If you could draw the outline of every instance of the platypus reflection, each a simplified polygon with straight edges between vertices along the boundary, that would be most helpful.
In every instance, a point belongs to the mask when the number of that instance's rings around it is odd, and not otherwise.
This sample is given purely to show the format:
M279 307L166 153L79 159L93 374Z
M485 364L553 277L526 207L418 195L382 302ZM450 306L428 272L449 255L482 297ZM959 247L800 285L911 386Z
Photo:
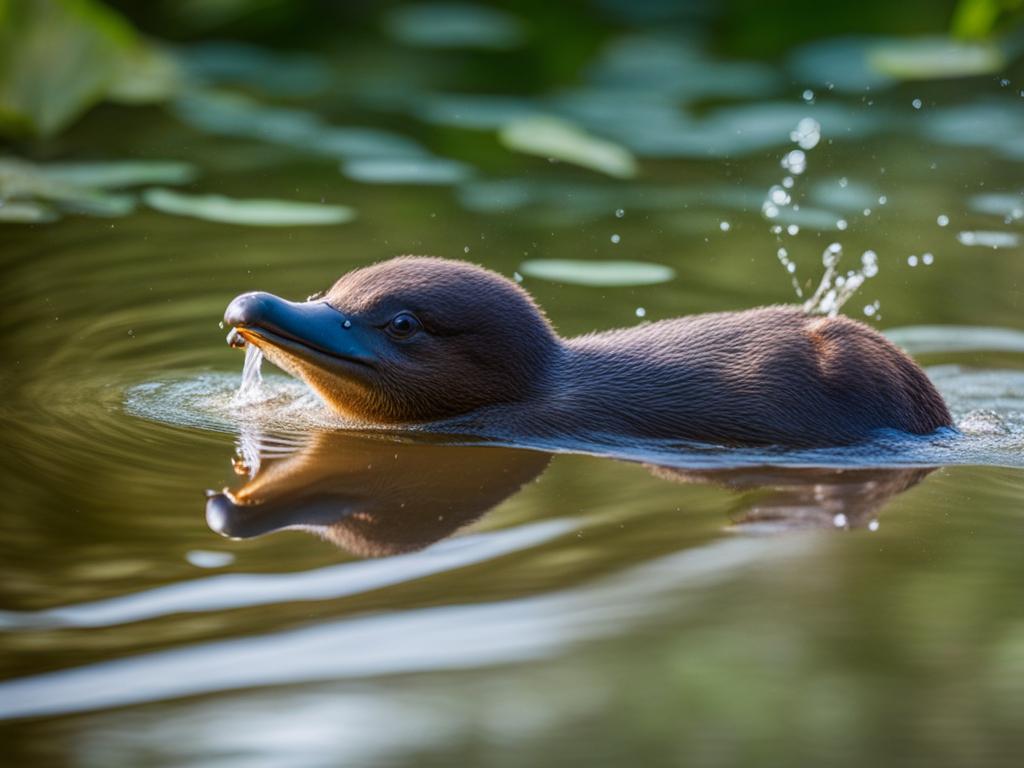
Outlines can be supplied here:
M452 534L471 523L539 475L549 463L550 454L493 446L468 446L367 436L343 431L316 433L304 447L282 458L277 449L263 459L256 475L239 489L210 496L207 503L207 522L214 531L236 538L247 538L284 530L300 530L317 535L360 557L384 556L419 550ZM839 519L845 527L866 527L890 498L919 482L930 469L884 469L845 470L759 467L694 471L648 466L656 477L688 483L715 484L739 493L732 516L734 525L780 528L833 527Z
M860 442L885 429L925 435L952 423L942 398L917 363L874 330L849 318L812 316L795 307L776 307L684 317L562 339L530 296L513 281L469 263L424 257L401 257L348 273L320 298L296 304L266 293L246 293L231 301L224 319L242 339L258 346L270 361L308 383L335 411L356 422L370 426L427 427L436 432L568 439L591 436L685 439L728 445L826 446Z
M398 442L343 432L315 433L308 445L291 455L262 462L259 472L240 489L211 496L207 502L207 522L214 531L235 538L248 538L283 529L296 529L314 533L361 557L391 555L420 549L448 536L481 516L537 476L549 463L549 454L518 449Z

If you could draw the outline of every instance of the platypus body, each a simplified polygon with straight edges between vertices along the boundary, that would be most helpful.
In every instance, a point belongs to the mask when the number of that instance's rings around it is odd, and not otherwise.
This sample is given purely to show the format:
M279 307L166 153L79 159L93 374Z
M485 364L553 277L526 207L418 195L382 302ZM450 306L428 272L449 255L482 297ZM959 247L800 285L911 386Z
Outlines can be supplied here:
M621 437L689 440L724 445L830 446L861 442L887 429L922 435L953 424L945 403L919 365L875 330L850 318L809 315L797 307L780 306L684 317L562 339L528 293L512 280L469 263L426 257L401 257L348 273L322 296L306 302L290 302L265 293L242 294L230 303L224 318L240 338L259 347L271 362L307 382L334 411L363 426L423 428L483 436L563 438Z

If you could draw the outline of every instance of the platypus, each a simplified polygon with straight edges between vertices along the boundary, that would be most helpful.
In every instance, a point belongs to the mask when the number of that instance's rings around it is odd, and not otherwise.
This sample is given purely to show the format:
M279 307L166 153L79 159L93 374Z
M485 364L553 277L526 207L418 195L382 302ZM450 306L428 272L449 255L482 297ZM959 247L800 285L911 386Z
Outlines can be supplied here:
M240 295L229 304L224 319L234 338L257 345L270 361L308 383L333 410L362 427L406 428L495 437L676 439L723 445L833 446L864 441L888 429L922 436L953 424L943 399L920 366L877 331L851 318L813 315L790 305L687 316L569 338L561 337L533 298L516 282L472 263L431 257L403 256L345 273L327 292L300 303L259 292Z

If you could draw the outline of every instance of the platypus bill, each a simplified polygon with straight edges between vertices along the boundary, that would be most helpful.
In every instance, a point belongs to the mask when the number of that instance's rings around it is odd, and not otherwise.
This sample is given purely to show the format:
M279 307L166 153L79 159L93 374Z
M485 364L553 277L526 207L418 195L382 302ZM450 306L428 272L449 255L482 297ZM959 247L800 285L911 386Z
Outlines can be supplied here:
M334 411L363 426L425 428L435 431L498 437L683 439L725 445L829 446L861 442L886 429L921 435L953 424L944 401L919 365L875 330L849 318L808 315L798 307L778 306L677 318L562 339L535 302L518 284L496 273L465 262L426 257L401 257L347 273L324 295L305 302L290 302L267 293L244 293L227 307L224 322L278 366L308 383Z

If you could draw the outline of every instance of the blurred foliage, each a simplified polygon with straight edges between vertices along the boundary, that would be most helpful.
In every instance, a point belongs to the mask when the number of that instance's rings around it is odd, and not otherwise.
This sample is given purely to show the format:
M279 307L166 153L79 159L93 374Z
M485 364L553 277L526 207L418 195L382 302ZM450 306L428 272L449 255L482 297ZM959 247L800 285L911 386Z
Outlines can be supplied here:
M784 0L770 5L751 0L667 2L615 0L563 3L536 0L459 3L418 2L342 3L319 0L105 0L0 0L0 137L54 136L99 101L152 102L166 99L180 89L182 81L175 59L147 37L179 44L228 40L250 44L253 51L280 49L303 52L312 62L329 62L342 50L351 62L367 61L376 70L420 71L428 60L436 67L450 61L428 44L431 35L445 32L423 27L445 22L449 36L456 30L462 37L456 89L468 92L513 93L547 91L574 86L599 49L619 30L653 25L666 32L689 32L709 21L714 49L743 57L775 57L807 42L829 37L868 35L952 36L985 43L1007 32L1021 17L1024 0L911 0L895 4L883 0L823 6L815 0ZM487 49L487 21L513 29L516 45ZM381 54L381 38L405 29L402 49Z
M1023 0L959 0L952 19L951 32L958 37L972 39L982 39L991 36L1000 24L1010 22L1024 6Z
M51 135L63 129L88 108L104 98L133 103L160 100L172 92L176 84L176 68L169 58L144 41L124 18L94 0L0 0L0 133L11 135Z

